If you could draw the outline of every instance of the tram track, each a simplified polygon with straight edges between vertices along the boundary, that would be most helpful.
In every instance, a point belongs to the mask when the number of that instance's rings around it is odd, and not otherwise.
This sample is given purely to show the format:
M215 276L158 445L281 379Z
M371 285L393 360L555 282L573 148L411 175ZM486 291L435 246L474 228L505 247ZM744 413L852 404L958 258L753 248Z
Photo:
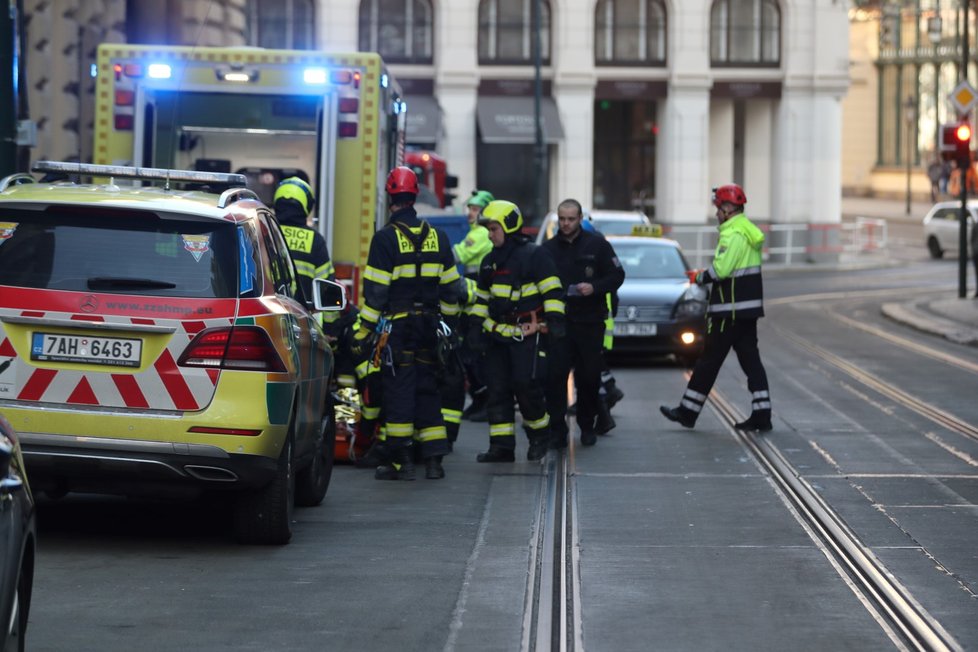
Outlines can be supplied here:
M767 473L779 491L807 526L809 532L832 558L840 572L844 572L852 587L859 592L865 604L873 610L891 638L911 650L958 651L964 648L913 597L895 578L839 516L767 438L735 429L733 425L743 418L722 393L714 389L710 399L711 406L743 446Z
M573 440L565 451L548 454L541 479L541 500L531 550L521 649L525 652L564 652L583 649L580 604L578 527L576 504L576 488L571 470L573 466Z

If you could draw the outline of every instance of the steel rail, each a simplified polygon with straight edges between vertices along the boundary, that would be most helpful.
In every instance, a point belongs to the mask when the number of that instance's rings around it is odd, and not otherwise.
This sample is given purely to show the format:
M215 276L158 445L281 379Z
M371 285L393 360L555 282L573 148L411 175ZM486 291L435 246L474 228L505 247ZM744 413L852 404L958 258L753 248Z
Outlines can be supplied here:
M962 647L913 597L895 578L839 516L769 441L750 432L738 431L733 425L742 419L732 405L721 393L714 389L709 402L722 420L768 474L779 490L805 521L813 532L855 583L880 611L908 645L917 650L938 651L960 651Z
M780 335L834 366L862 384L895 401L944 428L978 442L978 426L966 422L942 411L938 408L923 401L891 384L878 379L855 365L819 346L793 333L774 325L774 330Z
M545 459L542 480L541 503L532 544L531 571L528 578L521 649L526 652L565 652L582 649L579 605L578 566L576 500L569 458L571 453L556 452Z

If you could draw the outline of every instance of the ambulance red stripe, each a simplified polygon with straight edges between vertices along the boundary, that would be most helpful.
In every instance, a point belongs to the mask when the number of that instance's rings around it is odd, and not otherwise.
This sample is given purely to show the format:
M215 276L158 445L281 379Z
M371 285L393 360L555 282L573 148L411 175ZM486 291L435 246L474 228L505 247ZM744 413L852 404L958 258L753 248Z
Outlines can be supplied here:
M164 350L154 365L166 389L174 403L175 408L179 410L198 410L198 405L174 360L169 350Z
M42 396L54 378L57 374L57 370L47 369L37 369L31 376L20 393L17 398L21 400L38 401Z
M112 374L112 379L125 403L126 407L133 408L149 408L149 404L139 386L135 378L129 374Z
M99 401L87 379L88 378L82 377L78 384L66 400L68 404L77 404L98 405Z

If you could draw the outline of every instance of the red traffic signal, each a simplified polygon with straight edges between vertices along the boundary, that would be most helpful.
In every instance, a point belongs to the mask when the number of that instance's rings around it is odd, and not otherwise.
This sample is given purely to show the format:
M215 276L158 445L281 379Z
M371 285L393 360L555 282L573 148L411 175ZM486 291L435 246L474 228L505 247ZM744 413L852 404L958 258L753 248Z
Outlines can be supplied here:
M944 160L963 160L970 161L970 146L972 135L972 127L967 121L962 123L946 124L942 125L940 149L941 155Z

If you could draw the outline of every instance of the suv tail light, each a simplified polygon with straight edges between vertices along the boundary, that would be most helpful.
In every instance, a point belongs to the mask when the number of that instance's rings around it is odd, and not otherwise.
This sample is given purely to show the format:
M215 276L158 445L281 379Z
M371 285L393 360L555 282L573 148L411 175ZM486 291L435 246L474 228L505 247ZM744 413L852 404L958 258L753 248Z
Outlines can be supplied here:
M287 370L264 329L253 326L236 326L223 328L207 329L198 334L180 357L177 365L184 366L202 367L282 373Z

